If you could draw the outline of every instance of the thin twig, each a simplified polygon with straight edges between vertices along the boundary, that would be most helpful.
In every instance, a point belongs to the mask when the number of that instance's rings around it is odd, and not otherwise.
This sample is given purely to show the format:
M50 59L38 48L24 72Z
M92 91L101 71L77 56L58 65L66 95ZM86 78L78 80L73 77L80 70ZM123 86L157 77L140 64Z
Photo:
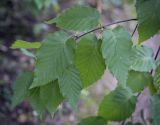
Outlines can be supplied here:
M158 56L160 52L160 45L159 47L156 54L154 59L157 60Z
M132 34L132 38L133 37L138 27L138 24L137 24Z
M139 92L136 97L138 98L141 94L141 92Z
M154 58L154 60L157 60L158 56L160 52L160 45L159 47ZM152 74L153 72L153 68L150 73Z
M77 40L82 37L88 34L93 32L104 28L109 26L121 23L132 21L137 21L137 19L135 18L131 19L130 19L118 21L108 24L98 27L89 31L82 34L78 36L76 36L76 40Z

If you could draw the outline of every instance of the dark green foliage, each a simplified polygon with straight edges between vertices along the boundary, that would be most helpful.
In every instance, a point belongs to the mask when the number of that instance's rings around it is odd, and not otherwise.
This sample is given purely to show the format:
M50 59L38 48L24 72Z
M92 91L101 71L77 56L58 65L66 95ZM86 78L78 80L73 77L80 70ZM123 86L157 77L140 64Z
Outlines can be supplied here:
M157 94L151 97L151 110L153 122L152 125L159 125L160 121L160 107L159 109L160 103L160 94Z
M14 95L12 101L13 99L12 103L13 107L20 103L29 95L29 91L28 90L33 80L33 73L31 72L26 72L22 74L18 76L18 77L13 87Z
M160 8L160 1L158 0L137 0L136 6L138 18L139 28L138 26L139 38L139 42L141 43L146 40L155 35L160 29L160 12L159 14Z
M160 65L158 65L155 72L154 80L154 84L158 91L160 90Z
M83 87L87 87L97 81L103 75L105 68L105 64L100 51L101 41L98 41L96 37L92 34L84 37L80 40L77 46L76 54L75 57L75 61L74 61L76 66L80 72L81 78L83 83Z
M140 92L145 88L151 84L153 84L152 76L148 73L135 71L130 71L128 77L127 82L127 86L131 88L133 92Z

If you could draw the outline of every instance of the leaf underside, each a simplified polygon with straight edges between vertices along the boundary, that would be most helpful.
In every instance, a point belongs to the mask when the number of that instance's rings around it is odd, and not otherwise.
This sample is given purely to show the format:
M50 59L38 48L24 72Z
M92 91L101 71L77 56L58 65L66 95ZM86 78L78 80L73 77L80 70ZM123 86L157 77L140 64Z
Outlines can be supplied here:
M116 28L112 30L108 30L104 31L103 35L102 50L102 54L105 60L106 64L111 72L117 79L120 85L121 84L125 84L127 79L129 69L132 62L130 56L131 58L132 53L131 48L132 50L132 45L131 38L130 34L123 28L119 26L119 27Z
M133 50L133 61L131 66L131 70L132 69L136 71L147 72L151 71L151 70L156 68L156 64L154 59L153 56L153 50L150 48L146 46L140 46L136 45L138 46L134 46L132 50Z

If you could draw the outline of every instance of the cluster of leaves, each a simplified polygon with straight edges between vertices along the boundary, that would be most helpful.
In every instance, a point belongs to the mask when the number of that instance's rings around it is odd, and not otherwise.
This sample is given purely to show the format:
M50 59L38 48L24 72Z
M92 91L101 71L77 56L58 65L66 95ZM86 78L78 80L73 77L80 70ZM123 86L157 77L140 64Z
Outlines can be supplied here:
M63 100L67 100L74 110L76 110L78 101L79 101L81 90L88 87L98 80L103 74L106 68L108 68L118 81L118 85L116 89L105 96L100 104L97 116L92 116L82 120L78 125L106 125L108 121L122 121L130 117L135 110L137 99L136 93L141 92L145 87L152 86L156 87L157 91L151 100L152 103L153 125L157 125L160 121L160 114L158 110L160 102L159 88L160 82L160 64L154 60L152 48L142 45L142 43L157 33L160 28L160 17L159 12L160 0L137 0L136 7L138 18L138 24L139 42L137 45L133 45L132 38L130 34L121 26L111 29L103 29L102 37L98 39L94 33L87 33L81 37L76 37L73 35L63 31L64 30L75 32L86 32L91 30L99 24L100 20L100 15L96 9L90 7L78 6L73 7L66 10L54 19L48 22L50 24L54 23L62 30L49 34L42 43L28 43L24 41L18 41L13 44L11 48L38 49L35 58L35 68L34 72L25 72L18 77L14 87L13 106L15 106L25 99L27 99L36 110L42 115L46 110L52 114L53 114L59 105ZM149 72L156 69L156 72L153 78ZM126 123L129 125L135 125L131 123Z

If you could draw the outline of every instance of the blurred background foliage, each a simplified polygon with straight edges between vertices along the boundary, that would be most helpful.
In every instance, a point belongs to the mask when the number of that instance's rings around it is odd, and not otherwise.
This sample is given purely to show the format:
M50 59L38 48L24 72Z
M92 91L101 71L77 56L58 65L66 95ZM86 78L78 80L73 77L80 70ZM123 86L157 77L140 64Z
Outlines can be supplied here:
M26 54L25 50L11 50L10 46L16 39L20 39L25 40L31 42L36 41L40 41L44 38L47 33L53 32L59 29L53 25L48 25L44 22L54 17L66 8L79 4L82 5L88 5L98 9L102 15L102 19L104 24L119 20L127 19L132 17L136 17L135 9L134 6L135 0L0 0L0 125L75 125L80 119L85 117L89 115L96 115L97 108L102 96L113 87L108 86L105 80L101 80L88 89L82 91L81 101L80 101L78 110L77 112L73 112L69 105L65 102L60 106L54 118L46 114L45 118L40 120L37 113L34 111L32 109L27 102L25 102L14 109L11 108L12 87L17 75L26 70L33 70L34 61L31 57L24 55ZM129 31L132 31L135 25L134 23L128 23L123 25L125 25ZM112 80L107 79L109 83Z

